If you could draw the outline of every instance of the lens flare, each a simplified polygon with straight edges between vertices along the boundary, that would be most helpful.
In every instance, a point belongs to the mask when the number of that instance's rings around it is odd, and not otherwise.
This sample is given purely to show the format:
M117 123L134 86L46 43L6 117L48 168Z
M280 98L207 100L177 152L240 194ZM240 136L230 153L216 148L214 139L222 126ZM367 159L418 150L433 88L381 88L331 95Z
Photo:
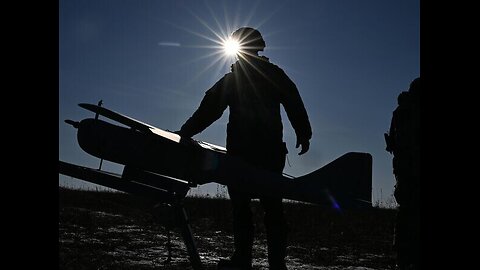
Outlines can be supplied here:
M196 45L181 44L177 42L159 42L160 46L180 47L185 49L189 48L212 49L211 53L199 55L199 56L188 61L191 62L203 61L206 59L211 59L210 63L205 63L204 68L199 71L196 75L191 78L189 83L200 78L200 76L212 69L217 69L213 74L217 74L223 70L231 70L231 65L235 62L241 59L251 65L250 60L247 56L255 57L248 46L241 40L230 37L233 32L241 27L248 26L252 26L252 28L258 29L271 18L276 11L266 16L264 20L254 25L249 22L255 13L256 6L249 12L249 16L242 22L231 22L234 20L229 17L227 13L224 13L225 22L221 22L216 16L213 9L207 4L206 7L210 13L206 17L210 19L203 18L188 8L190 13L197 22L207 30L207 33L201 32L178 25L172 24L175 27L188 33L201 38L211 43L210 44ZM216 28L212 23L216 23Z
M223 46L225 54L229 56L234 56L238 53L240 49L240 45L238 41L231 38L229 38L224 42Z
M336 200L329 191L327 191L327 195L331 203L333 208L338 211L341 211L341 207L340 206L337 202Z

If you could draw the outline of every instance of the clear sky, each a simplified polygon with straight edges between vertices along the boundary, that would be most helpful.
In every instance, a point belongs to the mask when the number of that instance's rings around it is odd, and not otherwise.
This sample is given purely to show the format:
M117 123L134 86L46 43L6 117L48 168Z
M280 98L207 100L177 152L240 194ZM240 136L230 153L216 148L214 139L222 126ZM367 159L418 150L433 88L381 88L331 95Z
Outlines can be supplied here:
M310 118L313 131L310 152L299 157L295 148L295 134L283 110L284 138L289 148L288 161L284 172L294 176L300 176L320 168L347 152L369 152L373 157L373 201L388 202L391 198L395 181L392 172L391 155L385 151L383 133L387 131L398 94L407 89L411 81L420 75L420 0L387 1L383 0L315 0L305 1L266 0L262 1L154 0L60 0L59 23L59 160L97 168L100 161L81 150L76 139L76 130L64 123L64 119L81 120L94 114L79 107L78 103L96 103L102 98L104 106L163 129L178 130L198 106L206 91L229 70L234 60L224 57L215 41L242 26L254 27L262 33L267 46L260 54L269 57L271 62L281 67L297 85ZM228 109L222 118L194 138L225 146ZM59 185L75 187L93 187L86 182L59 175ZM196 192L217 193L217 186L210 184L199 188ZM121 166L104 161L104 169L121 173Z

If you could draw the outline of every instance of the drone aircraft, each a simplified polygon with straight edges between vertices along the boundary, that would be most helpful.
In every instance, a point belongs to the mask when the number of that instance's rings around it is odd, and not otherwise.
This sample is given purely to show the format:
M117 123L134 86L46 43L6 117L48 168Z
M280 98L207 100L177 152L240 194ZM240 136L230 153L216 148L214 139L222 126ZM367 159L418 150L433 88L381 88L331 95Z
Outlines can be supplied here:
M194 269L203 269L183 205L183 201L190 189L200 185L213 182L250 193L254 196L274 196L297 201L344 209L349 208L371 208L372 176L372 156L368 153L348 152L319 169L298 178L257 168L236 157L228 155L224 147L202 141L182 137L178 134L155 127L101 106L101 100L97 105L81 103L80 107L95 113L95 118L87 118L80 121L64 120L77 129L77 139L80 147L89 154L102 160L98 169L80 166L59 160L59 173L124 192L140 196L171 207L189 254L189 259ZM104 159L124 166L122 175L100 169ZM99 115L117 123L115 124L99 119Z

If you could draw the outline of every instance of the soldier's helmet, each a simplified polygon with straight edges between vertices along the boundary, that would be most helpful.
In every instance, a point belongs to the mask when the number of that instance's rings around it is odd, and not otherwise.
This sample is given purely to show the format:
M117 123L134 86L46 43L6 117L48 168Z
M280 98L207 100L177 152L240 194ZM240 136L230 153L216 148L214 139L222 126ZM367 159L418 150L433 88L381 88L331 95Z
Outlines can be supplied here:
M245 51L250 51L255 53L259 51L263 51L266 45L264 40L262 36L259 31L253 28L249 27L243 27L238 29L232 33L232 38L238 41L242 50Z
M415 79L411 82L409 89L409 93L410 92L414 94L417 94L420 90L420 77L419 77Z

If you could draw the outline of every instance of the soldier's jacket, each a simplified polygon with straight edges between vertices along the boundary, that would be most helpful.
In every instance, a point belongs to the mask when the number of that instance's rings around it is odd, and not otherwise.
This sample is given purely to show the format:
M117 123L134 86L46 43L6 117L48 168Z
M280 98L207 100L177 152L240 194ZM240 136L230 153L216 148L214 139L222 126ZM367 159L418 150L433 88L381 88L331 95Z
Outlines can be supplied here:
M305 108L296 86L288 77L281 68L269 62L265 56L247 61L238 61L232 65L231 72L228 73L207 91L199 107L181 128L181 133L188 136L192 136L202 131L220 117L228 106L230 111L227 129L227 151L231 154L245 156L256 154L287 154L282 138L283 134L280 110L280 103L284 106L285 110L298 138L311 139L312 131Z
M393 151L393 173L395 174L397 182L395 188L394 196L400 205L415 204L418 200L418 194L420 178L420 120L419 99L418 95L415 95L410 92L402 92L399 96L398 101L399 105L394 111L389 132L389 136L391 140L391 148Z
M409 92L402 92L397 99L399 104L395 110L394 110L390 127L389 134L392 141L392 147L394 158L394 173L397 174L405 168L410 167L413 160L419 157L419 141L420 135L419 110L418 97L413 95Z

